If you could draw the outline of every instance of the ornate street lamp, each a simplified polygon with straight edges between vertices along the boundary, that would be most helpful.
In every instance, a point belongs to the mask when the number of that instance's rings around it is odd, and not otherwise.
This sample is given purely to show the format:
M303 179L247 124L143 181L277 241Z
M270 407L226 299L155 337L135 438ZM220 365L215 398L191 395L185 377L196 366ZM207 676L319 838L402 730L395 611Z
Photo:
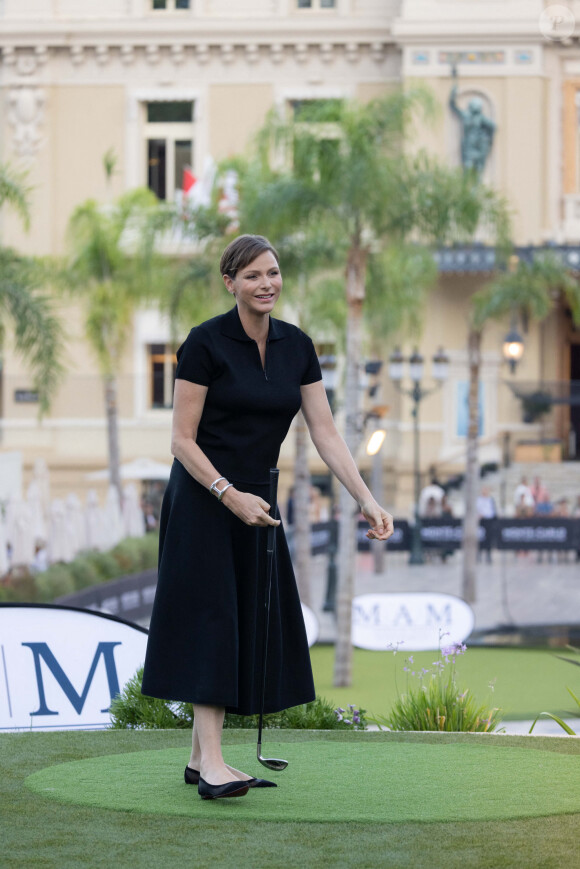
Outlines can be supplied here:
M516 366L523 356L524 348L523 340L521 336L517 331L513 324L506 336L505 335L503 346L503 355L505 360L509 363L511 374L515 372Z
M436 386L430 389L425 389L421 383L424 372L424 359L416 348L410 358L406 360L399 348L396 348L389 358L389 374L395 386L400 393L413 399L414 445L414 521L409 564L424 564L424 556L421 535L421 520L419 512L419 506L421 485L420 464L419 413L419 405L421 401L441 388L447 377L449 360L442 348L438 349L432 360L432 377L436 382ZM410 378L413 384L412 389L406 389L400 385L404 375L405 361L408 361Z

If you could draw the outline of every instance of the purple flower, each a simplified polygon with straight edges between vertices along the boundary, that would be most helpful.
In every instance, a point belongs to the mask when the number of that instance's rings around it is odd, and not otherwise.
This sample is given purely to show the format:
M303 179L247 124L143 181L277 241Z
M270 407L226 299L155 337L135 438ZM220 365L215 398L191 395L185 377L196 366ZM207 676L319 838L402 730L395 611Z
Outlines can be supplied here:
M352 725L352 721L351 721L348 719L344 719L344 723L347 725Z
M413 655L410 655L408 659L408 660L410 663L414 663L414 660Z
M343 715L337 710L335 710L335 713L337 717L337 721L339 721L339 722L343 720Z
M341 708L343 707L338 707L337 711L340 713L345 713L345 709Z

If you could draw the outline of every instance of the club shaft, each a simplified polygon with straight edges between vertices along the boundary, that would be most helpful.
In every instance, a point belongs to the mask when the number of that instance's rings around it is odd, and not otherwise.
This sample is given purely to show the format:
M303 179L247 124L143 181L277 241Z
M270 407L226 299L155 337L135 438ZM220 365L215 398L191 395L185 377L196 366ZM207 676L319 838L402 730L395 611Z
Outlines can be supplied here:
M265 696L269 626L269 621L272 578L275 548L275 538L276 526L268 526L267 539L267 563L264 608L263 648L262 657L262 671L260 705L258 732L258 755L261 755L261 745ZM276 519L277 509L277 493L279 470L275 468L270 470L270 481L269 500L270 508L269 515Z

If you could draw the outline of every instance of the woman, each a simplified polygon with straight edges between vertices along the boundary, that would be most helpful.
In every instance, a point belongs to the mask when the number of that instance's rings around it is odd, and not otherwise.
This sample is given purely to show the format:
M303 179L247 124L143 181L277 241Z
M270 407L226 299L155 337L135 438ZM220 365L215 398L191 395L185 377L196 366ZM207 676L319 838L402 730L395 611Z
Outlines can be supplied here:
M280 446L296 413L301 407L319 455L358 501L370 527L367 536L385 540L393 533L392 517L374 501L333 421L312 341L297 327L269 317L281 293L282 281L276 249L262 236L242 235L225 248L220 264L224 284L237 303L233 309L194 328L177 353L172 436L173 467L163 503L160 525L159 577L150 630L143 682L143 694L194 703L193 749L184 778L205 798L245 795L249 787L276 786L227 766L222 756L221 735L225 711L254 715L259 711L266 528L281 523L268 515L268 473L277 463ZM272 584L265 713L314 700L315 696L304 623L283 529L276 531L276 559Z

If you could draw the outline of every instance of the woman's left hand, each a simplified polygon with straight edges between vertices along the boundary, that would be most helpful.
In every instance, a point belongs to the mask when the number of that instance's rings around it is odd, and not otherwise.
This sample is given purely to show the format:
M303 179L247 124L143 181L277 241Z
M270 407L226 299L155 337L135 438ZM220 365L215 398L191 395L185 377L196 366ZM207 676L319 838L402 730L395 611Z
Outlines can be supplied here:
M392 515L379 506L375 501L361 505L361 511L371 527L366 534L368 539L386 540L393 535L394 528Z

